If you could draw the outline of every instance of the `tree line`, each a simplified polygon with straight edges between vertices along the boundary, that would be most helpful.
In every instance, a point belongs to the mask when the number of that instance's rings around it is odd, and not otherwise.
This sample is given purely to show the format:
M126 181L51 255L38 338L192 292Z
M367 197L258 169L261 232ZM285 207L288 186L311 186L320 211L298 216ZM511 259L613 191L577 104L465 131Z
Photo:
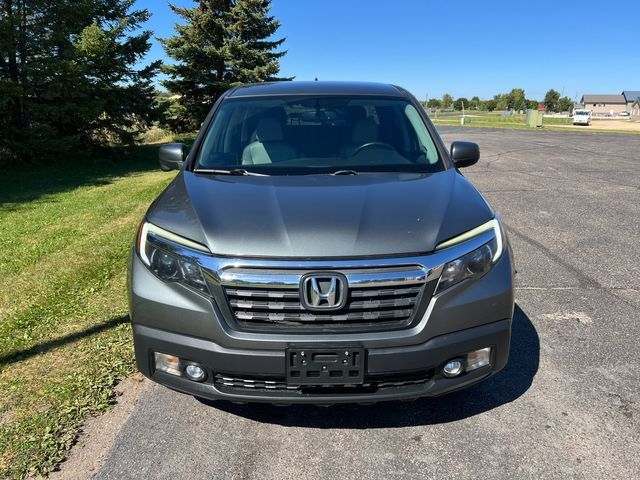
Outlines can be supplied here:
M177 133L195 131L215 100L227 89L243 83L291 79L279 77L279 59L287 52L281 49L284 39L275 37L281 23L269 14L271 0L198 0L192 8L183 8L168 4L180 19L174 35L160 40L170 61L166 65L159 61L145 63L144 59L150 48L153 32L144 28L151 15L146 9L135 8L135 0L0 0L0 165L21 162L39 162L90 154L108 145L132 144L152 125L159 125ZM446 94L440 99L429 99L425 106L438 109L514 110L538 107L538 101L526 98L524 89L517 88L488 100L459 98ZM569 110L573 102L550 89L543 102L549 111ZM159 95L154 82L162 72L161 85L169 91L169 95Z
M277 51L285 39L272 40L280 24L270 13L270 0L200 0L191 8L170 7L181 19L174 36L160 40L172 61L165 65L158 61L144 64L144 59L151 46L152 32L143 27L150 17L148 10L135 8L135 0L0 0L0 164L30 161L35 162L90 153L107 145L132 143L151 125L158 122L178 132L196 130L212 103L226 90L234 85L278 79L279 60L286 51ZM160 101L154 82L160 72L166 75L161 84L173 94L172 101Z
M548 112L564 112L571 111L574 103L569 97L565 96L561 97L559 92L551 88L546 94L542 102L535 99L526 99L525 90L520 88L514 88L508 93L496 94L492 99L482 100L477 96L472 97L470 100L464 97L454 99L450 94L446 93L440 99L434 98L428 99L425 104L426 108L434 109L455 110L459 111L463 109L474 110L492 111L496 110L501 111L507 110L522 111L529 109L536 109L542 104Z

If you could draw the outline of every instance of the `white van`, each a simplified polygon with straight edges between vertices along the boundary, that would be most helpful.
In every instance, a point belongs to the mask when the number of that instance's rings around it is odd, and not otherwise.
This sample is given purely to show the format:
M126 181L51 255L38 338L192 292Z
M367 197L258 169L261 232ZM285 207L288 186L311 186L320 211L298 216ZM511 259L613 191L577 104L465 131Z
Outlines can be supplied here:
M589 125L590 123L592 113L591 110L583 109L575 109L573 115L573 125Z

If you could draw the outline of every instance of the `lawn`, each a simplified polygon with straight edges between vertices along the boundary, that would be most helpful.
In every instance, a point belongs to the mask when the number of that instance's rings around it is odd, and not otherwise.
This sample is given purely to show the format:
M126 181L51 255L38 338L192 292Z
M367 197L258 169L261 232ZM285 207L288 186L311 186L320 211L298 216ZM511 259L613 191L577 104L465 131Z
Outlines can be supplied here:
M478 112L469 112L465 115L467 123L466 126L500 127L503 128L529 128L524 124L525 115L520 115L504 116L498 113ZM440 113L431 113L430 117L436 125L444 125L459 126L462 115L460 112L444 112Z
M538 130L540 129L528 127L525 123L525 114L519 115L519 114L507 116L503 115L499 112L482 112L470 111L465 115L467 123L464 125L467 127L485 127ZM571 118L563 118L545 117L543 121L543 126L542 130L565 131L576 131L592 133L611 133L634 134L640 134L640 130L625 130L613 128L606 129L598 128L587 129L583 127L573 127ZM439 113L428 113L434 124L438 126L460 126L461 112L443 112Z
M127 257L136 228L149 204L176 174L161 172L157 167L157 146L144 145L119 151L108 160L12 169L0 172L0 478L22 478L27 474L45 474L55 468L65 457L85 417L106 411L113 404L113 385L133 371L134 362L125 288Z

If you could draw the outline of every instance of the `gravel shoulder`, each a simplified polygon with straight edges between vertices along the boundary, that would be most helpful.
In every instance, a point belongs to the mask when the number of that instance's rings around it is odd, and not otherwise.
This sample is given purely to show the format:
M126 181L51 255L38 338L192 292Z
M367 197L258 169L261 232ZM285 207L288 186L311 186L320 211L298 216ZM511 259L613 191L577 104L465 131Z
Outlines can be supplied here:
M140 373L136 373L115 387L115 392L117 401L111 411L104 415L91 417L85 422L75 445L71 450L69 455L58 471L51 473L48 478L52 480L80 480L90 477L99 471L104 464L115 441L122 428L136 407L141 397L151 387L151 382L143 377Z

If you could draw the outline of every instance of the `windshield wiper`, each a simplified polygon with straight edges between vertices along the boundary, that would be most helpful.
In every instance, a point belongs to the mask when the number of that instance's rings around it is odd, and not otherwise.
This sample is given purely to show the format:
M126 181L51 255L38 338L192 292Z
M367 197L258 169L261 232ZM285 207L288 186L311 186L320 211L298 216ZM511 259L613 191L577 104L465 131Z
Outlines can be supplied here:
M247 176L268 176L270 175L254 172L248 171L244 169L238 168L232 169L198 169L194 170L194 173L206 173L224 175Z
M342 169L344 170L338 170L334 172L331 173L331 175L359 175L357 174L359 173L354 170L346 169Z

